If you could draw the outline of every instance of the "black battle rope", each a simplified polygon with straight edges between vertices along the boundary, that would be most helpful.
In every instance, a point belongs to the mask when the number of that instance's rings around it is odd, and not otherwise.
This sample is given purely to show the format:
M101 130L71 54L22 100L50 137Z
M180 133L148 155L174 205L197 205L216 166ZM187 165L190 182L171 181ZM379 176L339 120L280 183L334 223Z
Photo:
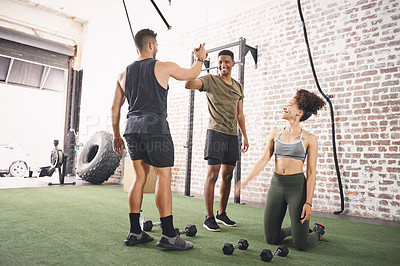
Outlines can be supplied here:
M134 40L134 36L135 37L133 32L129 16L126 5L125 0L122 0L123 2L124 7L126 15L130 29L133 40ZM172 28L168 23L159 9L153 0L151 0L152 3L156 9L158 13L159 14L166 25L168 29L168 30ZM171 0L169 0L170 5L171 4Z
M125 2L125 0L121 0L123 1L123 3L125 10L126 15L129 25L133 40L134 40L134 35L131 24L127 9Z
M330 107L330 111L332 128L332 136L333 150L335 166L337 175L340 194L341 200L341 210L339 211L335 211L334 214L339 214L343 212L344 210L344 198L342 184L337 157L335 137L335 133L334 116L333 106L329 98L322 90L319 84L316 72L314 66L312 57L309 45L306 29L302 12L300 0L297 1L298 5L298 8L302 23L303 27L305 41L307 48L310 63L312 71L317 87L319 91L328 103Z
M168 29L169 31L172 28L168 23L161 12L158 7L153 0L150 0L160 16L164 22ZM168 2L171 4L171 1Z

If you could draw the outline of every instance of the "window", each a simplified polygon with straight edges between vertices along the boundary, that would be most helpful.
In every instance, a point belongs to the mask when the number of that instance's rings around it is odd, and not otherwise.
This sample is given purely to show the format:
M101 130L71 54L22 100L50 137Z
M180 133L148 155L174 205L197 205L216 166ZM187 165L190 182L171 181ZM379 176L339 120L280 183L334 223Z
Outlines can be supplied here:
M36 88L42 90L44 89L58 91L62 92L66 90L67 70L68 72L70 58L75 55L75 47L34 36L6 28L0 26L0 82L12 85L26 86Z
M53 67L30 62L25 61L0 55L0 81L9 84L28 86L33 88L53 90L63 92L66 88L66 70Z

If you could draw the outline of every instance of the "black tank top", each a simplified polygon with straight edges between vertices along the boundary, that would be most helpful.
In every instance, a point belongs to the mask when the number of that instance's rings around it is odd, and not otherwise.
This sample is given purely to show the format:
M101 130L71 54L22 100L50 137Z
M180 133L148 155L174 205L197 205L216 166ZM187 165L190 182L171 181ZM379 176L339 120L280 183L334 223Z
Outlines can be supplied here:
M169 87L165 89L159 84L155 76L154 71L156 60L151 58L147 58L140 61L136 61L129 65L126 70L125 95L127 99L129 106L127 117L127 121L124 135L134 133L165 134L169 134L169 128L167 120L167 97Z

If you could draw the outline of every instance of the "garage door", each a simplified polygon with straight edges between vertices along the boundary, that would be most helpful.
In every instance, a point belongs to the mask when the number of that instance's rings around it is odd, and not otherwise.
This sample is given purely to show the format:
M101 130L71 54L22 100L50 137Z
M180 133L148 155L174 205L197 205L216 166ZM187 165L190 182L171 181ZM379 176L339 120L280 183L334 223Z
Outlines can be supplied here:
M50 152L53 147L52 144L54 139L60 140L59 148L63 146L67 80L70 59L75 53L75 47L47 40L34 36L0 27L0 96L2 103L0 107L0 120L1 126L0 141L17 143L25 147L31 155L31 166L36 167L48 165Z

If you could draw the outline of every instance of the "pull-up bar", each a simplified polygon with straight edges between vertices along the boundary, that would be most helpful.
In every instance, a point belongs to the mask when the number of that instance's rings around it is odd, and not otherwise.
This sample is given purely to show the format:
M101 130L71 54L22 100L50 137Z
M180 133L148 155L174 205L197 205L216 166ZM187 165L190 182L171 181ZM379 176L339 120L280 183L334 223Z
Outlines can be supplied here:
M239 41L216 47L211 49L206 50L207 53L211 53L222 50L232 47L237 46L241 47L244 46L244 55L245 57L249 50L250 51L252 55L255 62L255 68L257 68L258 56L258 46L254 47L256 48L250 46L246 44L246 39L244 38L240 38ZM206 65L206 64L204 61L204 63L207 69L208 68ZM211 61L207 60L205 60L209 63Z
M246 44L246 38L240 38L239 41L227 44L210 49L205 52L210 53L208 54L215 52L226 49L232 47L239 46L239 61L237 62L238 66L238 80L244 87L244 78L245 60L246 54L250 51L255 62L255 68L257 68L258 58L258 46L252 47ZM189 106L188 116L189 124L187 134L187 141L184 147L187 148L186 163L185 194L185 196L190 196L191 176L192 153L193 137L193 128L194 106L194 101L195 91L190 89ZM236 166L234 172L235 184L240 181L241 177L241 155L239 151L239 158ZM206 60L204 64L206 68L202 70L209 70L217 67L210 68L210 60ZM239 147L241 147L242 137L240 130L237 131L239 132L238 137ZM240 195L234 197L234 203L240 203ZM194 55L192 51L191 61L192 65L194 61Z
M232 47L240 45L240 41L238 41L224 45L220 46L210 49L206 50L207 53L210 53L218 51Z

